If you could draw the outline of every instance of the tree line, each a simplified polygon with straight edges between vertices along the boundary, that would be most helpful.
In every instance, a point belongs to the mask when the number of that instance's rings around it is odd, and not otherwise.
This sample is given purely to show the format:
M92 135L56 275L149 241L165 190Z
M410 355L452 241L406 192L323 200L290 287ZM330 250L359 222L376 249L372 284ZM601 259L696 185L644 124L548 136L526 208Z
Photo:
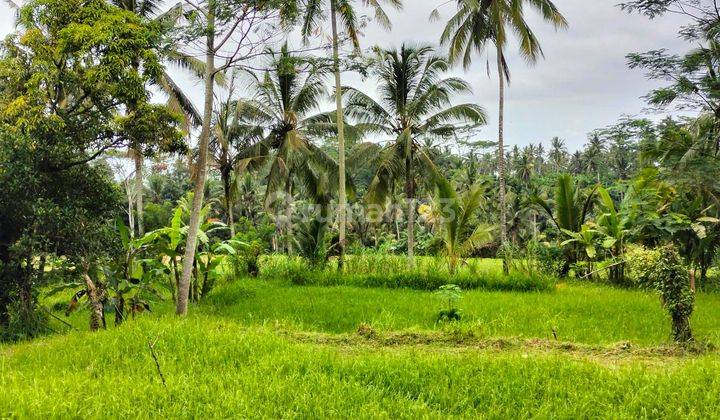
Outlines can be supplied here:
M646 97L652 107L692 109L699 117L656 122L628 117L590 134L586 146L571 153L561 138L508 149L504 141L504 95L511 76L506 54L519 54L532 64L543 57L541 45L525 17L529 9L558 30L568 24L551 0L462 0L441 5L429 18L441 20L446 9L451 13L436 46L405 43L397 48L361 49L362 13L370 11L373 21L389 29L388 8L401 10L401 0L185 1L167 9L158 1L34 0L19 8L17 30L4 41L0 63L0 184L5 192L0 202L0 324L38 324L37 296L41 286L77 278L97 313L107 299L107 261L123 255L113 274L131 280L135 254L162 239L172 266L173 290L178 315L187 313L188 305L209 283L209 256L221 253L271 251L307 257L321 264L336 257L340 274L347 254L366 249L405 254L412 268L415 254L445 254L453 271L469 256L501 256L507 262L532 247L561 276L591 278L603 272L613 284L627 284L626 265L635 246L651 249L671 243L690 270L690 281L706 282L717 250L718 135L716 28L720 18L710 2L700 2L692 24L680 29L681 35L702 46L679 57L661 50L628 55L629 68L643 69L648 77L668 83ZM478 141L480 128L489 123L485 110L478 104L456 102L457 96L473 92L466 80L448 75L453 66L468 67L489 52L496 58L499 114L497 142ZM681 1L637 0L620 7L652 17L682 10ZM167 68L184 70L203 85L203 106L197 107ZM347 72L358 72L375 86L375 92L342 83ZM303 36L301 46L278 42L297 29ZM328 22L331 29L328 45L315 45ZM298 209L308 203L313 217L302 219ZM511 38L515 37L520 51L507 51ZM132 160L131 173L125 173L124 158ZM335 103L331 111L321 110L328 99ZM213 231L216 221L228 229ZM160 93L166 104L151 100Z

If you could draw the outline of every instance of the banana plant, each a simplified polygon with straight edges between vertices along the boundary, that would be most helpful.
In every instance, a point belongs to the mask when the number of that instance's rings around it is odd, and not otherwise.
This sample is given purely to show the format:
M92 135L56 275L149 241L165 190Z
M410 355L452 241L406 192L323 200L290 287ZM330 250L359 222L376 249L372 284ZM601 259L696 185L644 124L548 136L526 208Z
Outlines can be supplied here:
M546 200L536 195L531 198L531 202L543 209L561 234L570 238L575 238L574 234L582 232L582 228L594 204L597 186L587 194L579 188L571 175L563 174L559 176L552 201ZM581 253L576 245L576 241L572 241L565 247L565 263L561 272L562 277L568 274L571 264L576 263ZM572 231L573 235L568 236L568 232Z
M593 272L594 263L598 254L596 245L597 243L597 239L600 235L598 231L594 229L592 224L588 223L582 225L579 231L573 231L566 229L561 230L569 238L560 243L562 247L574 246L577 249L581 249L585 254L587 258L587 276L591 276Z
M116 219L116 229L120 238L123 252L114 260L102 267L106 286L111 298L108 302L115 314L115 325L121 324L126 318L126 308L133 317L138 313L150 310L150 302L162 300L162 296L157 287L157 280L163 278L169 274L169 269L154 257L142 258L151 245L151 237L145 236L137 239L133 239L129 228L121 219Z
M198 251L193 262L194 268L194 274L191 285L191 294L192 300L197 301L211 290L216 281L222 274L228 256L238 256L238 251L248 249L249 245L233 238L220 242L213 240L214 235L230 229L226 224L209 217L212 207L217 204L217 200L209 200L200 211L201 223L198 230ZM169 225L149 233L142 239L151 245L157 257L169 264L168 274L172 274L173 281L169 285L175 299L179 283L182 258L189 229L185 221L189 218L189 206L192 201L192 192L179 201Z
M629 233L632 222L628 212L624 211L631 196L626 194L626 199L622 202L620 208L616 208L615 202L605 188L599 187L597 193L600 212L597 218L596 223L597 232L602 236L601 244L604 249L608 250L612 259L612 264L609 268L609 279L612 284L622 284L625 280L625 271L624 254L626 238Z
M484 224L473 224L475 215L481 208L484 201L485 191L482 187L474 186L460 196L446 179L436 175L437 182L438 201L441 206L440 213L440 223L442 227L442 235L443 249L448 261L450 273L454 275L457 271L458 265L473 252L479 248L490 243L493 238L492 227Z
M116 219L115 226L121 248L114 259L106 260L93 268L93 277L102 297L102 302L106 311L115 312L115 326L122 324L126 319L128 313L132 315L151 310L150 303L163 299L162 294L158 288L158 280L170 274L168 268L155 258L149 257L147 252L152 245L153 239L149 235L135 239L131 236L130 229L121 219ZM68 316L80 306L82 298L89 297L88 288L81 282L62 285L52 291L51 294L68 289L76 289L69 303L65 315Z
M173 301L175 300L180 278L179 263L178 261L184 253L185 238L187 230L183 223L183 210L179 205L175 210L169 226L150 232L143 237L151 244L152 250L157 258L170 265L170 273L172 277L169 287L172 294Z
M201 244L203 251L196 253L197 281L201 283L198 288L198 298L205 295L211 291L217 280L221 278L224 272L227 268L228 257L232 257L237 256L239 251L248 247L248 244L234 239L230 239L219 243L209 244L211 243Z

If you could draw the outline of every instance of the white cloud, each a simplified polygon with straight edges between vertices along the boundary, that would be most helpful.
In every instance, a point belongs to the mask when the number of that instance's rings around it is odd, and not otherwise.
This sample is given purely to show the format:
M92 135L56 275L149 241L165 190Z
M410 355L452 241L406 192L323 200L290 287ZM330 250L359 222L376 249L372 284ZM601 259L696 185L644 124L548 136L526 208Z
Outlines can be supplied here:
M628 69L625 62L626 53L662 48L680 52L689 47L677 37L677 29L684 22L677 17L664 17L652 21L640 16L628 15L617 8L614 0L556 0L557 5L569 22L569 30L557 32L531 13L529 20L542 43L546 59L529 68L513 49L507 50L512 73L512 82L507 95L506 136L509 145L540 141L547 142L554 136L565 137L571 149L579 147L585 142L587 132L614 122L622 114L640 114L644 106L641 97L654 87L654 83L646 80L641 72ZM363 46L379 45L397 47L403 42L437 44L444 22L429 22L430 12L435 6L446 2L439 0L406 0L404 11L391 13L394 27L390 34L371 24L366 30ZM488 78L485 61L491 57L477 57L476 63L464 76L472 83L475 91L473 98L463 98L479 103L487 109L491 118L490 126L483 133L483 139L496 136L497 94L496 77L494 73ZM0 2L0 35L4 36L13 30L13 12ZM453 2L443 7L443 17L447 18L455 7ZM197 83L192 83L193 97L199 99L200 91ZM361 82L358 77L347 76L348 82L356 85ZM181 76L178 81L191 83ZM365 89L372 90L374 86L368 85Z

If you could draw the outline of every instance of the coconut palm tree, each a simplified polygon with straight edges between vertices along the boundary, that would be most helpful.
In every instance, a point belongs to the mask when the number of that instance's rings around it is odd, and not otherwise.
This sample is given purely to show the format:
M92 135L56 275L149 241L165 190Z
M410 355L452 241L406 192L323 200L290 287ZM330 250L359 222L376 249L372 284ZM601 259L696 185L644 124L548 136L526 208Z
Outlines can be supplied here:
M267 51L270 61L269 70L262 72L248 72L256 93L254 99L237 101L237 115L242 116L243 125L261 127L268 133L262 140L240 151L237 157L241 170L251 166L259 166L269 161L270 167L267 182L265 205L268 209L283 205L285 210L285 232L287 252L292 253L292 199L296 187L301 187L311 199L322 199L322 203L315 200L316 204L325 205L328 193L337 189L337 183L332 181L340 178L338 164L311 140L336 135L337 131L333 113L323 113L315 114L327 93L325 83L330 68L324 63L309 57L291 54L286 43L279 52ZM279 203L275 200L281 192L285 194L286 203Z
M452 63L462 61L465 68L470 68L475 52L484 52L489 44L493 44L495 48L499 85L498 165L501 241L503 245L507 243L507 210L505 204L506 189L504 151L504 111L505 81L510 82L510 74L505 52L510 36L509 32L514 32L520 45L520 54L530 63L536 62L543 54L539 41L525 19L524 12L528 6L538 11L544 20L559 28L565 27L568 23L551 0L457 0L457 11L448 22L441 36L441 44L449 46L449 56Z
M604 164L605 146L603 140L598 133L594 133L589 136L589 141L584 152L584 166L585 170L596 175L597 184L601 182L601 169Z
M567 149L565 145L565 141L558 137L554 137L551 141L551 148L549 154L549 159L552 165L555 172L560 172L565 166L567 162L568 158L568 154Z
M231 238L235 236L234 209L235 200L239 191L240 161L241 151L263 138L264 132L263 127L243 122L240 112L243 108L228 95L228 99L220 105L218 110L216 110L213 128L209 145L210 158L219 172L223 187L224 203L227 214L227 223L230 229ZM234 91L231 87L230 92Z
M379 83L378 92L381 99L377 101L359 89L347 88L346 92L348 116L358 121L357 128L364 131L392 137L390 144L380 151L377 171L368 189L369 202L382 205L391 194L395 182L404 177L408 216L408 263L414 265L414 237L416 178L416 167L421 166L420 174L427 174L432 168L432 162L422 147L422 140L429 137L450 139L463 130L477 127L486 121L486 113L480 106L473 104L452 105L452 96L469 93L471 89L467 82L458 78L443 78L443 74L449 69L448 59L434 55L433 47L425 46L412 47L404 45L398 50L385 50L376 48L371 72ZM425 177L425 181L431 181L430 177Z
M569 165L569 171L574 175L579 175L583 173L583 155L582 151L578 150L572 154Z
M329 18L331 22L333 55L333 68L335 87L336 112L338 147L339 179L339 232L340 254L338 264L339 270L343 268L346 240L346 210L347 202L345 186L346 182L345 175L346 171L345 158L345 130L343 118L341 69L339 56L340 40L339 29L343 29L356 50L360 50L359 37L360 24L356 10L353 6L353 0L307 0L303 24L301 30L305 43L327 17L326 13L329 8ZM402 7L402 0L359 0L358 2L374 11L376 21L385 28L391 28L391 23L382 5L383 1L398 9Z

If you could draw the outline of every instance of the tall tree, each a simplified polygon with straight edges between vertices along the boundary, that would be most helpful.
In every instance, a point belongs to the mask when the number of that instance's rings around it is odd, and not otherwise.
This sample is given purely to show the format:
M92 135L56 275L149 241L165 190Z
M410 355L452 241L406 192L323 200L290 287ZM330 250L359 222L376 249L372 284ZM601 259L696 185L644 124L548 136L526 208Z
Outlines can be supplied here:
M269 70L262 72L251 72L252 86L256 94L254 100L238 100L237 113L241 116L241 121L249 127L256 127L269 133L265 138L249 147L245 147L238 155L240 169L252 165L257 166L270 160L265 203L268 210L281 204L285 211L285 226L286 247L289 254L292 249L292 198L295 185L302 187L311 199L319 198L315 203L324 206L329 205L328 195L337 189L337 183L328 181L341 178L336 174L340 166L311 140L335 135L337 127L334 120L334 113L317 113L319 106L327 95L325 87L328 66L308 56L292 55L286 43L278 53L269 52L270 56ZM280 192L284 193L285 203L279 203L277 199Z
M238 104L235 100L231 99L233 90L231 86L227 100L221 104L215 113L215 119L209 146L211 159L219 172L223 188L224 204L227 215L227 223L230 229L231 238L235 236L235 220L233 211L238 190L239 175L242 168L240 160L242 150L255 143L263 137L264 132L262 127L251 124L246 124L242 119L243 106Z
M188 26L184 32L184 41L193 45L197 53L205 55L204 100L201 131L198 141L197 176L195 181L193 201L176 310L179 316L187 313L191 279L196 250L200 215L203 204L207 172L208 150L212 127L215 87L215 80L219 74L243 61L262 53L265 44L274 37L279 29L277 23L290 17L296 10L297 4L293 1L269 0L256 0L252 1L240 0L209 0L197 1L185 0L185 4L191 9L186 14L188 21Z
M368 189L369 201L376 204L384 204L391 193L395 181L404 176L408 218L408 264L414 265L414 224L415 220L416 166L422 165L424 175L433 165L419 141L429 137L451 139L464 129L474 128L486 122L486 112L476 104L452 104L452 96L471 92L470 86L463 79L442 77L449 68L449 62L445 58L434 55L433 48L426 46L412 47L404 45L398 50L387 50L377 49L371 72L379 83L378 90L381 98L379 102L360 90L352 88L346 89L348 115L358 121L358 129L394 137L393 141L382 151L377 171Z
M560 172L564 169L568 159L568 154L566 146L564 140L558 137L554 137L551 141L551 148L549 152L549 159L553 167L554 172Z
M182 148L178 118L164 106L152 104L144 85L163 70L154 51L157 33L149 28L135 15L118 9L102 0L36 0L21 8L19 32L6 39L0 59L0 126L11 134L0 157L4 177L0 182L4 193L0 203L0 278L23 263L12 256L19 251L27 259L26 270L11 275L22 283L21 296L27 297L33 285L21 274L31 269L36 254L51 254L67 257L80 267L94 265L92 259L108 244L102 234L110 212L108 205L116 201L114 190L101 170L88 164L108 151L133 145L140 146L145 154ZM130 64L141 59L146 63L140 70ZM96 284L84 276L90 290ZM0 319L6 314L0 301ZM24 237L32 240L23 244L19 242ZM95 309L101 303L93 301Z
M566 20L551 0L457 0L457 13L451 17L441 36L441 44L449 46L449 55L452 62L462 61L465 68L469 68L472 62L474 53L486 51L488 44L493 44L495 48L499 87L498 144L498 164L501 240L503 246L507 241L507 220L504 139L504 117L505 83L510 81L510 74L505 55L505 51L510 37L509 32L514 32L518 39L521 55L530 63L536 62L543 54L539 41L525 19L524 12L527 6L537 10L543 19L558 28L563 28L567 26ZM436 10L433 15L438 16Z
M114 5L135 14L145 21L151 21L167 29L171 28L172 24L178 20L182 9L181 4L176 5L163 13L159 13L163 2L159 0L108 0ZM186 94L174 80L168 72L164 70L158 77L153 78L150 82L161 90L168 97L171 108L184 114L192 124L199 124L201 117L192 102ZM141 237L144 233L144 172L143 168L144 157L138 147L131 147L129 156L134 160L135 170L134 174L135 180L134 190L135 205L137 216L137 232ZM197 59L181 52L177 45L164 46L157 43L156 50L165 60L178 66L190 70L198 77L202 77L203 63ZM132 64L134 68L139 68L143 64L140 60Z
M606 165L605 158L605 147L604 140L598 132L593 132L589 137L588 143L583 154L584 165L584 169L591 173L595 174L597 183L600 184L601 180L601 170Z
M322 21L326 19L326 11L329 7L332 35L333 67L334 74L338 149L339 177L339 195L338 202L340 255L338 262L339 270L343 269L346 241L347 204L346 181L346 157L345 130L343 118L342 87L340 60L340 45L341 41L339 30L343 28L356 50L360 50L359 35L360 26L356 10L353 6L353 0L307 0L303 24L301 29L305 42L316 31ZM381 3L387 3L398 9L402 7L402 0L355 0L364 6L372 9L379 24L385 28L391 28L391 23Z

